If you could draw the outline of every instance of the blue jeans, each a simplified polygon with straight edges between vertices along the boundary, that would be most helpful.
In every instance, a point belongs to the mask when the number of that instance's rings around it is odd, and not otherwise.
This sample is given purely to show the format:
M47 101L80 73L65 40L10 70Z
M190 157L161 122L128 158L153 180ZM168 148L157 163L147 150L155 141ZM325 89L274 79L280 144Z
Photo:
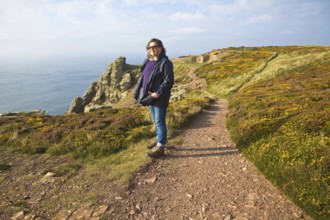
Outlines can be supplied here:
M150 113L154 124L155 126L157 141L159 144L164 145L166 144L167 140L167 135L166 118L166 114L167 108L165 107L149 106Z

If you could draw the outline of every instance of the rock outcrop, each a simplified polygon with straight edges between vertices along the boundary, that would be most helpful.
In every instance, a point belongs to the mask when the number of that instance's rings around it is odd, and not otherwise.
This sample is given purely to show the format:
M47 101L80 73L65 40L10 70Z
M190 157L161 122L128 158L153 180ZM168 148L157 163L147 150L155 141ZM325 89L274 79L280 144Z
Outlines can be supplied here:
M221 58L226 56L228 52L217 49L214 50L210 52L200 55L196 56L192 55L186 56L181 56L175 59L173 59L174 62L183 63L198 63L200 64L207 63L215 61L219 61Z
M105 107L111 107L119 101L127 96L128 92L130 88L135 85L137 77L139 73L139 66L126 64L126 57L119 57L112 63L108 65L105 71L97 81L92 83L88 89L82 97L75 97L66 113L68 114L73 113L79 113L88 112L94 109Z
M12 112L0 113L0 117L11 116L29 115L43 115L45 114L45 110L43 110L37 109L39 110L35 110L23 112Z

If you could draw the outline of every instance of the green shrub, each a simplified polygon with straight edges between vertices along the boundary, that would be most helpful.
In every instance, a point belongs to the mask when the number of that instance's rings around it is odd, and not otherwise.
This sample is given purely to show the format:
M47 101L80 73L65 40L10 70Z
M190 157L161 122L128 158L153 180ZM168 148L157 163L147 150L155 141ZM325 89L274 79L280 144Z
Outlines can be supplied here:
M169 133L180 133L180 129L203 109L208 107L212 99L204 96L209 94L220 97L229 97L230 103L227 124L233 139L244 154L272 181L309 214L316 219L330 219L329 207L330 153L330 93L330 47L299 46L277 47L233 47L216 51L221 60L202 64L182 63L174 63L175 69L176 84L189 84L192 80L188 74L189 68L197 69L196 74L207 81L208 91L201 91L205 88L186 88L184 99L170 104L167 117ZM15 117L0 117L0 150L17 151L32 154L48 152L53 155L69 155L77 160L97 162L102 167L110 164L114 176L127 180L135 172L148 161L145 155L145 145L150 137L154 136L154 130L147 107L121 109L101 109L88 113L57 116L25 114ZM60 176L75 174L80 166L67 164L52 170ZM11 169L5 164L0 164L0 170Z
M281 75L276 78L261 81L243 89L231 97L228 118L228 127L233 139L245 155L254 162L261 171L309 214L318 219L330 219L330 196L329 192L330 162L330 140L329 135L330 107L330 60L319 59L301 67L283 69Z
M132 139L132 131L137 130L141 127L149 126L150 122L146 117L142 109L138 108L122 109L118 110L110 109L101 110L90 113L83 114L56 116L43 115L39 116L23 115L16 117L15 123L3 123L7 126L0 127L2 146L11 150L32 154L49 152L54 155L62 155L67 154L78 159L103 157L122 150L126 148L131 141L137 141L144 137L141 135L136 135ZM8 122L9 120L1 117L0 122L3 120Z
M186 99L173 103L169 106L169 109L167 115L168 125L170 128L177 129L182 127L194 117L198 114L204 109L208 107L212 99L208 98L209 97L206 97L202 98L196 98Z

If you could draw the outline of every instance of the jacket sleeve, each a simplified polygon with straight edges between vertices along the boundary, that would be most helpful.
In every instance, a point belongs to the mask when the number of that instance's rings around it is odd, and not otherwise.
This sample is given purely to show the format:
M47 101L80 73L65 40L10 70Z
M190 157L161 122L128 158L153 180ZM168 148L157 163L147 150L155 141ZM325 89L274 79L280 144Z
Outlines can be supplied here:
M163 67L163 69L164 79L159 88L156 92L160 97L164 95L165 94L169 94L172 87L174 83L174 76L173 65L171 61L167 59L164 64Z
M142 87L143 79L143 70L145 66L148 61L148 59L145 59L140 69L140 73L137 84L136 85L134 93L134 96L133 96L135 100L138 100L139 98L140 88Z
M134 99L137 100L139 99L139 95L140 89L142 86L142 80L143 76L142 72L141 72L137 83L135 88L134 95Z

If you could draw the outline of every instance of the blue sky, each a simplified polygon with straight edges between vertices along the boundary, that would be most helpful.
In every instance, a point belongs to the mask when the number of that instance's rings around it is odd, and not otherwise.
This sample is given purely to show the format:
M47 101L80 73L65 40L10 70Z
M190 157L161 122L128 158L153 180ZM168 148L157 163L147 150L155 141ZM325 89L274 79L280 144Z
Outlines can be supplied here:
M164 43L170 57L193 54L197 55L214 49L238 46L330 45L330 0L324 0L164 0L55 0L0 0L0 59L40 59L45 57L62 56L126 56L144 54L146 42L153 37L160 38Z

